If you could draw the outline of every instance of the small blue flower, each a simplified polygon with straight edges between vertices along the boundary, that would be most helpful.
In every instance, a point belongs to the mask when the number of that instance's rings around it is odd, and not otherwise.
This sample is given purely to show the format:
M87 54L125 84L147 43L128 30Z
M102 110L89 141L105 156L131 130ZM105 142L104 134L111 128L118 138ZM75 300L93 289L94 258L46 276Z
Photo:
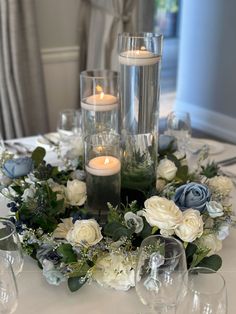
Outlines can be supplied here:
M177 189L175 194L174 197L174 201L179 208L184 211L185 210L189 208L192 208L200 211L200 212L204 210L206 206L206 203L210 201L211 195L209 190L208 187L202 184L192 182L181 186Z
M61 257L54 249L51 245L47 244L43 244L37 251L36 258L40 261L41 265L45 259L51 262L55 265L59 263L61 259Z
M4 163L3 168L3 173L8 177L12 179L18 178L22 176L24 176L30 173L33 169L33 160L29 157L22 157L24 158L19 158L8 160Z

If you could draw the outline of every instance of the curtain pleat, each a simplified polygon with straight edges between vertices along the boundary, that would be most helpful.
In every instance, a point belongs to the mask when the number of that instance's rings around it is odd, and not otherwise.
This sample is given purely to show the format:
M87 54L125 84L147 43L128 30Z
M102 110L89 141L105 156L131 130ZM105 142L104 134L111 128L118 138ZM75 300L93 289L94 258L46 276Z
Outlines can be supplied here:
M37 34L35 13L34 0L1 0L0 3L0 117L0 130L4 138L11 138L32 135L48 131L47 104L43 76L39 43Z
M80 52L82 55L80 62L80 70L91 69L110 69L117 70L118 68L117 41L119 32L131 32L136 31L136 14L138 2L137 0L81 0L79 23L79 40Z

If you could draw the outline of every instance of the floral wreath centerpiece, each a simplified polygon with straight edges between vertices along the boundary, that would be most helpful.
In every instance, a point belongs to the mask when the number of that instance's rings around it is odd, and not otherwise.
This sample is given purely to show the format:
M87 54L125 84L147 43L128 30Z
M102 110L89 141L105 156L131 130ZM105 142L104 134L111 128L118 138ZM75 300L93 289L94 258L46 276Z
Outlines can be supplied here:
M134 278L136 259L140 245L143 239L151 235L158 234L175 237L181 240L185 248L188 267L201 266L206 266L216 270L221 267L221 258L215 253L221 249L223 240L228 236L230 227L232 223L232 208L229 196L232 189L232 183L230 179L219 174L219 170L215 163L201 164L203 156L199 158L197 170L190 172L184 156L174 149L172 137L165 136L165 143L159 143L159 164L157 170L156 188L146 194L144 203L133 201L116 208L108 203L109 210L106 224L100 225L94 217L86 210L86 185L84 181L84 172L79 169L65 169L61 170L45 162L45 149L37 147L31 157L17 158L5 151L1 157L1 194L9 199L8 207L11 213L8 218L13 222L20 237L23 248L26 254L37 260L47 281L51 284L57 285L66 280L71 291L76 291L88 281L94 280L103 286L110 287L120 290L127 290L135 285Z

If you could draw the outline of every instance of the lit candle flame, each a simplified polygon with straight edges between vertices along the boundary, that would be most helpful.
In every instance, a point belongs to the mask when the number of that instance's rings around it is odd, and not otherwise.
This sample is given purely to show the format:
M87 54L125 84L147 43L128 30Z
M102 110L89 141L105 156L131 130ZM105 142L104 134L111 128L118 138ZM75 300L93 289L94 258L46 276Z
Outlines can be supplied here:
M99 92L103 92L103 88L99 85L96 85L96 91Z
M104 94L103 89L100 85L96 85L96 90L99 94L100 99L102 100L104 98Z
M110 163L109 158L105 158L104 165L105 163L105 165Z

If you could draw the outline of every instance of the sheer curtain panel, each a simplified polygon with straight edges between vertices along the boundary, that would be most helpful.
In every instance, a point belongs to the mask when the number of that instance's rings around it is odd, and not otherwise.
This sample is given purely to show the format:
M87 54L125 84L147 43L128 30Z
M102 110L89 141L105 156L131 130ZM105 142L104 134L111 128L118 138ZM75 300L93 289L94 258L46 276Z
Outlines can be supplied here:
M43 81L43 76L36 24L34 0L1 0L0 3L0 131L4 138L12 138L36 134L40 132L46 132L48 128L47 108L45 91Z
M80 57L80 71L87 69L109 69L118 70L117 41L118 33L125 32L131 32L135 31L137 22L136 19L137 6L139 1L135 0L81 0L80 6L79 23L79 35Z

